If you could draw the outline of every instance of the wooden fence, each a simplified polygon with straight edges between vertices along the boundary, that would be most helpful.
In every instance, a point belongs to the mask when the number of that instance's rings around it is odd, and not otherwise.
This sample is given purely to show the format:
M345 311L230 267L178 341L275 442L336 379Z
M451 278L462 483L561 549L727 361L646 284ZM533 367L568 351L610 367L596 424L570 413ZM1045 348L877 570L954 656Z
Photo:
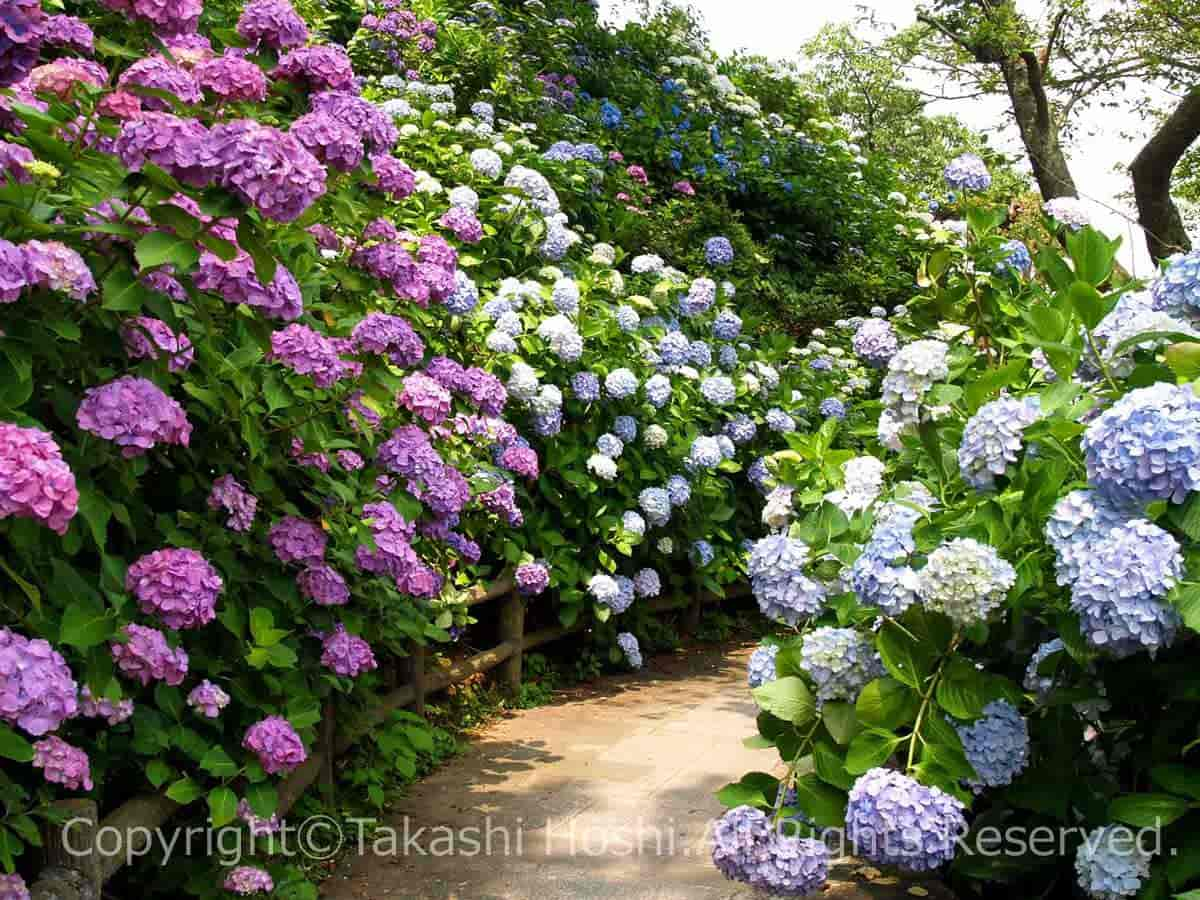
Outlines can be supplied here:
M499 645L441 669L428 672L426 646L414 645L408 658L406 681L401 685L395 659L385 664L386 691L365 714L346 724L341 734L335 732L335 708L326 705L315 750L279 786L277 816L282 820L314 782L331 795L334 783L333 762L394 712L405 707L424 715L426 696L494 669L500 682L515 693L520 688L524 653L584 629L588 624L582 618L570 626L556 625L529 632L525 631L525 604L511 577L505 577L488 586L477 586L467 596L468 607L500 600ZM48 827L45 837L45 866L31 890L32 900L100 900L103 885L130 859L148 852L154 833L184 807L161 793L149 793L131 798L100 820L97 804L90 800L65 800L58 804L71 824L69 846L64 845L62 827ZM685 631L696 630L703 605L721 599L708 591L691 598L654 598L643 606L654 613L686 609ZM107 845L120 845L121 852L107 855L98 850L95 836L103 828ZM743 595L748 587L740 584L725 593L727 597ZM81 853L80 847L96 848L91 854Z

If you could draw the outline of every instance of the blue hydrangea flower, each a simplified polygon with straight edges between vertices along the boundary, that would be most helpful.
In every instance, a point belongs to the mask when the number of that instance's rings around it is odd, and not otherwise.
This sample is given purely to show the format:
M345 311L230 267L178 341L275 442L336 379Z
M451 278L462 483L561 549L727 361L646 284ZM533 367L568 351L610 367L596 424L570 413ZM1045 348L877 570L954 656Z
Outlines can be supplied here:
M699 340L691 342L689 349L688 360L691 364L697 368L702 369L711 365L712 361L712 352L710 347L706 342Z
M1162 382L1132 391L1099 416L1087 429L1081 443L1086 459L1089 481L1100 494L1116 506L1140 505L1159 499L1181 504L1200 484L1200 400L1190 387Z
M748 567L752 588L761 611L770 619L784 622L793 627L802 619L816 615L824 604L826 595L825 588L803 573L810 556L809 547L802 541L779 534L773 534L758 540L750 552Z
M689 339L680 331L670 331L659 340L657 351L663 365L670 366L679 366L688 363L691 346Z
M780 648L773 644L764 644L755 649L748 662L748 681L749 687L754 688L773 681L777 678L776 659Z
M804 638L801 650L801 666L816 684L818 701L841 700L854 701L867 683L883 675L885 671L872 642L852 628L820 627L807 634Z
M997 264L997 272L1011 271L1017 274L1026 274L1032 269L1033 263L1029 249L1024 243L1018 240L1009 240L1003 244L1001 250L1005 254L1000 263Z
M630 397L636 394L638 387L638 380L632 371L627 368L618 368L609 373L605 380L605 389L608 396L614 399L622 399Z
M571 383L572 392L576 398L584 402L594 402L600 398L600 383L598 378L594 373L586 372L579 372L572 376Z
M706 278L697 278L692 283L686 296L679 300L679 314L689 318L701 315L709 310L715 302L718 288L713 280Z
M857 779L850 791L846 819L846 834L855 855L878 865L893 865L909 871L933 871L954 859L957 841L967 832L963 803L935 787L927 787L897 771L875 767Z
M763 493L767 492L767 485L771 477L765 458L760 457L752 462L747 471L747 476L751 483Z
M1142 849L1137 831L1122 825L1108 825L1091 831L1077 850L1075 865L1078 884L1092 900L1123 900L1139 894L1143 881L1149 878L1152 854Z
M643 665L643 659L640 651L640 647L636 637L632 634L628 632L618 634L617 639L618 645L622 652L628 664L635 669L640 669Z
M636 595L642 598L657 597L661 591L661 583L659 574L653 568L643 568L634 575L633 581Z
M924 567L918 572L917 593L927 610L943 613L959 626L967 627L987 620L991 614L1003 604L1017 577L1012 565L998 555L995 548L968 538L957 538L944 543L930 554Z
M766 414L765 421L768 428L772 431L778 433L790 433L796 431L796 424L794 419L780 408L770 408Z
M1200 248L1185 254L1176 254L1170 257L1165 272L1150 287L1156 309L1167 311L1186 310L1194 312L1200 309Z
M700 539L692 543L691 553L692 559L702 568L707 566L712 562L715 557L715 551L710 542Z
M726 812L716 823L713 830L712 857L714 865L729 879L750 885L775 895L801 896L815 893L828 879L829 849L817 839L791 837L774 827L766 813L749 806L740 806Z
M638 312L632 307L624 304L619 306L616 311L616 319L621 332L630 333L638 329L641 321Z
M620 595L620 589L615 579L608 575L600 573L593 576L588 583L588 591L597 602L610 607L617 601Z
M612 602L608 604L614 613L620 614L627 610L633 604L635 597L635 589L632 579L619 575L615 577L618 590L617 596Z
M561 432L563 419L561 409L555 409L548 412L536 415L532 418L532 426L535 433L542 437L553 437Z
M612 459L619 459L623 453L624 447L624 443L616 435L609 433L605 433L598 438L596 444L597 452Z
M818 356L809 363L809 367L812 371L821 372L826 372L832 370L834 364L831 358L824 356Z
M626 510L622 516L622 528L626 531L635 535L640 538L644 536L647 527L645 519L637 512L632 510Z
M604 100L601 106L600 113L600 119L601 123L605 128L614 129L620 127L623 121L623 116L619 108L609 100Z
M748 443L755 438L757 430L754 420L744 413L738 413L723 426L722 433L731 439L736 446Z
M1092 491L1076 490L1063 497L1057 502L1045 527L1046 540L1055 551L1057 582L1061 585L1073 584L1078 578L1082 561L1092 554L1094 545L1112 529L1129 518L1118 510L1114 509Z
M689 502L691 495L691 486L687 479L679 475L673 475L667 481L666 488L670 502L672 507L680 507L685 505Z
M741 318L730 309L722 309L715 318L712 325L712 334L715 339L721 341L734 341L739 337L743 323Z
M705 257L709 265L716 266L730 265L734 258L734 249L729 239L723 236L715 236L708 239L705 243Z
M1027 666L1023 682L1025 689L1035 694L1039 701L1044 701L1049 695L1054 686L1055 680L1052 676L1039 674L1039 668L1043 662L1053 654L1066 651L1065 644L1060 638L1056 638L1042 644L1036 649Z
M513 305L505 298L497 297L486 302L481 308L481 313L494 321L498 320L502 316L513 311Z
M643 489L638 495L638 505L645 514L651 525L655 527L665 526L670 521L672 506L669 493L665 488L658 488L653 487Z
M688 458L691 463L698 467L708 469L715 468L724 460L720 445L714 437L701 435L693 441Z
M965 190L982 191L986 190L991 186L992 178L984 162L978 155L971 153L965 153L948 163L944 171L944 178L948 187L957 190Z
M669 402L672 392L670 378L660 373L651 376L645 383L645 391L648 402L656 409L661 409Z
M975 770L977 778L968 780L968 784L977 793L988 787L999 787L1007 785L1029 765L1029 739L1028 723L1008 700L995 700L984 706L983 716L970 725L959 725L956 729L962 742L967 759Z
M726 344L721 347L718 354L718 363L722 369L729 371L736 369L739 361L736 347L730 344Z
M842 400L836 397L827 397L820 403L819 408L820 415L827 419L832 418L843 420L846 418L847 412L845 405Z
M615 418L613 426L613 432L619 438L626 443L632 442L636 439L638 432L637 420L633 416L625 415L620 415Z
M890 323L882 318L867 318L859 324L852 339L852 351L865 363L875 368L885 368L899 348L899 342Z
M1145 649L1154 654L1160 647L1171 646L1181 620L1177 610L1161 601L1183 576L1183 560L1178 542L1168 532L1144 519L1136 519L1115 526L1093 544L1080 563L1078 576L1072 587L1071 608L1079 614L1081 631L1090 645L1124 658Z
M877 521L871 537L851 569L850 585L863 605L879 607L886 615L898 616L917 600L918 576L907 560L916 549L911 530L918 514L912 516L898 515L889 520L882 517ZM913 512L904 508L905 513Z
M455 285L452 293L445 303L446 308L452 315L465 315L475 309L479 299L479 293L476 284L461 268L455 271Z
M572 316L578 313L580 301L580 291L576 282L572 279L563 277L557 280L554 285L552 292L552 303L559 312L565 315Z
M715 437L721 452L722 456L725 460L731 460L735 458L736 454L736 448L732 440L727 436L723 434L717 434Z
M965 481L978 491L994 490L996 478L1005 475L1009 464L1015 463L1023 446L1023 431L1041 418L1040 402L1037 397L1019 399L1003 397L983 405L967 423L957 454L961 474Z
M701 381L700 392L706 401L717 406L726 406L736 402L736 388L731 379L725 376L711 376Z

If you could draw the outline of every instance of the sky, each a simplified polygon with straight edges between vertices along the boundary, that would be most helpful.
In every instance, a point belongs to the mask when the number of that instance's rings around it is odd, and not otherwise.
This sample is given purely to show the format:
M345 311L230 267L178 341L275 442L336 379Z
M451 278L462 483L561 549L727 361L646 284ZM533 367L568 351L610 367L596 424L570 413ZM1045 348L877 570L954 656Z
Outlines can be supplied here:
M903 28L915 22L914 0L859 0L855 4L841 0L688 0L702 15L714 48L722 54L744 49L778 59L794 59L801 45L828 23L854 20L860 6L873 11L879 20ZM1081 136L1069 151L1072 172L1097 226L1112 236L1124 237L1120 260L1133 274L1144 277L1154 270L1143 239L1129 219L1136 218L1130 204L1117 196L1130 188L1128 177L1120 170L1132 160L1146 137L1143 124L1134 117L1106 109L1081 118ZM970 126L993 133L992 144L1019 159L1025 159L1014 125L997 130L997 124L1004 122L1005 98L992 98L936 103L930 111L955 114ZM631 0L600 0L604 20L617 24L633 16ZM1033 0L1020 0L1022 10L1039 19L1047 4ZM1138 136L1131 140L1126 133Z

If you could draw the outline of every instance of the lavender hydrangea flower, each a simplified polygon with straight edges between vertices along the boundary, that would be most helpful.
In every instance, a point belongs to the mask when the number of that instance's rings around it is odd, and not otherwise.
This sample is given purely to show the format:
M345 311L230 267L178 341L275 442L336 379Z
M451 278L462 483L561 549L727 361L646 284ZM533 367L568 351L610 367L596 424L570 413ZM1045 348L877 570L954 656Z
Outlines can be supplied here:
M626 660L632 669L640 669L643 665L643 660L637 638L629 632L619 633L617 639L618 645Z
M667 489L650 487L642 490L639 495L638 500L639 505L653 527L664 527L670 521L672 504Z
M769 430L778 433L793 433L796 429L796 424L794 419L783 410L774 406L766 412L765 418L765 422Z
M318 523L292 516L286 516L272 526L268 536L268 540L277 558L283 563L319 564L323 561L328 537Z
M33 744L34 756L31 764L36 768L42 769L45 780L49 782L59 784L70 790L93 790L93 785L90 772L90 762L86 752L69 744L58 737L52 735Z
M688 292L679 302L679 309L680 315L690 318L699 316L708 311L716 301L717 289L715 282L707 278L698 278L693 281Z
M184 333L175 334L167 324L158 319L145 316L136 316L122 324L121 335L126 352L133 359L159 360L160 355L166 355L168 370L172 372L186 371L194 361L194 349L188 337Z
M1165 271L1150 287L1154 309L1170 312L1181 311L1195 312L1200 309L1200 251L1193 251L1186 254L1174 254L1169 259Z
M1119 510L1114 509L1093 491L1077 490L1066 495L1057 502L1045 527L1046 540L1055 551L1057 579L1059 585L1069 585L1078 580L1082 563L1093 554L1094 546L1115 527L1123 523L1128 517Z
M858 778L850 790L846 818L846 832L856 855L879 865L894 865L909 871L932 871L951 861L955 856L957 840L967 832L963 803L935 787L927 787L897 771L875 768Z
M968 538L957 538L942 544L930 554L925 566L918 572L917 593L925 607L931 611L944 613L959 626L970 626L987 620L1004 602L1008 592L1016 582L1016 572L1010 564L1000 557L994 548Z
M1072 587L1071 608L1079 614L1081 631L1091 645L1122 658L1146 649L1152 654L1162 647L1169 647L1181 622L1179 613L1162 600L1183 577L1183 559L1178 542L1168 532L1144 519L1135 519L1115 526L1093 543L1080 562L1078 575Z
M719 465L724 458L720 445L715 437L702 435L693 440L688 458L692 464L700 468L711 469Z
M1159 499L1181 504L1200 484L1200 400L1190 387L1161 382L1151 386L1134 390L1120 399L1089 426L1081 441L1090 481L1099 494L1116 506L1135 506Z
M300 288L291 272L281 265L277 267L274 280L266 287L258 279L252 258L243 251L232 261L223 261L213 253L205 252L201 256L199 266L193 277L193 282L198 289L218 294L226 303L247 305L261 310L269 317L290 321L299 317L304 309Z
M701 539L693 542L690 555L699 568L707 567L712 562L715 557L715 551L710 542L706 540Z
M991 186L992 178L984 162L977 154L967 153L959 156L946 165L944 172L944 178L948 187L954 190L962 190L985 191Z
M749 660L747 678L749 687L754 688L773 681L777 678L776 660L780 647L774 644L762 644L754 650Z
M307 759L307 752L299 736L287 720L280 716L269 716L250 727L245 734L242 743L243 747L255 753L265 772L269 774L288 774Z
M642 598L654 597L659 595L661 591L661 581L657 571L650 568L644 568L635 573L633 580L633 584L636 596Z
M766 814L750 806L740 806L727 811L714 825L712 843L712 859L714 864L728 879L744 883L776 896L797 896L813 894L828 880L829 851L824 843L815 839L788 836L774 826Z
M0 900L32 900L24 879L19 874L1 874L0 879Z
M801 650L801 667L809 674L817 688L817 701L844 700L853 702L867 683L885 674L883 665L871 641L852 628L821 627L809 632L804 638Z
M128 91L132 86L162 91L172 95L180 102L187 105L199 103L204 99L199 85L191 72L159 55L155 55L138 60L122 73L117 83L119 89ZM139 95L144 108L154 111L169 111L170 105L165 99L153 96Z
M200 627L215 619L216 600L223 587L222 579L208 561L197 551L185 548L164 548L141 557L128 568L124 585L138 602L144 613L157 616L169 629L188 629Z
M1149 879L1152 854L1143 849L1138 831L1123 825L1109 825L1092 830L1077 849L1075 864L1078 884L1092 900L1121 900L1138 895L1144 881Z
M76 300L83 301L98 289L93 274L78 252L58 241L42 241L32 240L21 246L25 259L28 283L54 291L64 293Z
M916 550L911 530L919 515L906 515L889 521L878 521L869 541L852 567L850 584L863 605L879 607L886 615L897 616L917 601L918 575L905 561Z
M1075 197L1057 197L1046 201L1043 205L1044 213L1073 230L1078 230L1090 224L1091 218L1082 201Z
M225 691L205 678L203 681L189 692L186 702L197 714L207 718L214 719L219 717L221 712L230 702L231 698Z
M550 573L549 568L543 563L539 562L523 563L515 569L514 579L522 596L537 596L544 592L549 585Z
M480 148L471 152L469 158L472 168L478 173L491 180L497 179L503 170L503 161L499 154L489 148Z
M638 380L632 371L627 368L617 368L606 376L604 384L606 394L613 399L625 399L636 394L638 387Z
M192 429L181 406L150 381L132 376L125 376L107 384L87 389L76 416L79 427L123 448L122 455L128 458L139 456L161 443L188 446Z
M782 535L770 535L755 542L750 554L748 569L753 591L761 611L769 618L794 626L803 618L816 615L824 604L826 595L825 588L805 575L804 570L809 561L810 553L808 546L802 541Z
M647 401L656 409L662 409L670 400L672 393L672 386L669 378L660 373L651 376L645 383L645 392Z
M223 883L224 889L233 893L244 896L262 892L269 893L273 891L275 886L270 874L264 870L250 866L238 866L230 871Z
M110 645L111 654L120 672L144 685L160 679L172 687L182 683L188 670L188 657L183 648L171 649L162 633L155 629L131 623L124 627L125 642L115 642Z
M27 638L6 628L0 628L0 719L18 726L31 735L39 736L55 730L77 712L77 685L63 657L45 640Z
M205 145L209 138L209 131L201 122L160 112L147 112L122 124L121 132L116 142L115 151L124 166L132 171L139 171L148 162L160 167L179 180L194 187L208 187L213 178L205 152Z
M855 354L867 364L876 368L885 368L899 349L899 342L891 325L887 320L879 318L869 318L862 321L856 330L852 340L852 347Z
M978 491L994 490L996 478L1005 475L1009 465L1015 463L1023 446L1023 431L1041 418L1040 402L1036 396L1020 399L1004 397L981 406L967 423L957 454L961 474L965 481Z
M256 837L269 835L277 833L281 830L282 824L276 814L272 814L269 818L264 819L256 815L251 804L244 798L239 800L237 808L237 817L246 823L251 834Z
M202 0L103 0L104 4L115 11L149 22L157 33L168 36L188 35L196 31L203 6Z
M840 398L834 397L827 397L819 403L818 411L821 416L827 419L832 418L842 420L846 418L847 412L845 404Z
M238 34L252 44L262 43L277 50L303 46L308 40L308 29L303 20L287 0L248 0L237 23Z
M60 535L64 535L78 510L79 496L74 475L64 460L58 445L50 435L38 429L0 422L0 520L12 516L29 518L41 523Z
M1055 653L1064 653L1066 649L1065 644L1059 637L1040 645L1033 654L1026 668L1023 685L1026 690L1035 694L1040 702L1046 700L1054 686L1055 680L1053 676L1040 674L1039 669L1044 661Z
M637 330L641 323L640 317L636 310L630 306L622 304L617 309L615 315L618 326L623 333L631 333Z
M701 381L700 392L706 401L716 406L728 406L736 401L736 389L731 379L725 376L712 376Z
M322 606L338 606L347 604L350 599L350 591L342 575L324 562L307 565L304 570L297 575L297 584L302 595Z
M363 673L377 668L377 663L369 643L360 637L347 632L342 624L338 623L332 631L323 638L321 664L340 676L354 678Z
M999 787L1007 785L1026 768L1029 762L1029 738L1028 723L1007 700L995 700L984 706L983 716L970 725L957 726L957 732L962 742L967 759L979 777L968 780L968 784L978 793L986 787Z
M709 265L722 266L730 264L734 258L734 248L728 238L719 235L709 238L705 243L705 257Z
M132 700L125 698L114 702L105 697L95 698L89 687L85 685L80 689L79 700L79 714L88 718L103 718L109 726L114 726L128 720L134 714L134 704Z
M258 210L267 218L286 223L298 218L326 192L326 170L296 137L251 120L238 120L214 127L204 148L203 165L212 172L221 185Z

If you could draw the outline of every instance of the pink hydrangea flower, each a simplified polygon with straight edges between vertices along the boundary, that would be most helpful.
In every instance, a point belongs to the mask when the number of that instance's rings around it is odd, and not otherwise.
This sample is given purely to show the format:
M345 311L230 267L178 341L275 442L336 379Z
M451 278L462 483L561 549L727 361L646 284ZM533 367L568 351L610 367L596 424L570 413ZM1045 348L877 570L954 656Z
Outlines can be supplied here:
M24 880L19 874L0 875L0 900L31 900L31 896Z
M292 516L287 516L275 523L270 530L268 539L278 559L284 563L318 564L323 561L328 538L318 523Z
M42 523L60 535L65 534L78 509L79 495L73 473L63 459L60 448L50 435L37 429L0 422L0 519L16 516L30 518Z
M677 182L673 185L673 189L679 193L688 196L694 196L696 192L690 181L682 180Z
M196 104L202 101L203 97L199 84L189 71L164 57L155 55L139 60L123 72L117 82L118 88L135 93L131 88L139 86L169 93L185 104ZM165 99L148 95L141 97L143 107L149 110L168 111L171 105Z
M204 62L194 68L194 75L199 86L225 101L242 101L261 102L267 98L267 80L262 70L250 60L227 52L223 56Z
M188 446L192 429L181 406L150 381L132 376L125 376L107 384L87 390L75 417L80 428L121 446L125 457L130 458L141 455L161 443Z
M626 170L629 177L636 182L643 185L648 184L648 177L644 167L637 165L630 165Z
M31 764L36 768L41 768L46 781L59 784L70 790L92 790L93 786L90 773L90 762L86 752L67 743L57 736L50 736L33 744L34 758Z
M265 836L279 832L282 826L277 815L273 814L267 819L261 818L255 814L251 805L244 797L238 802L237 813L238 817L246 822L252 835L257 836Z
M137 95L124 91L116 91L104 96L97 107L97 111L101 116L126 121L139 117L142 112L141 100Z
M308 31L304 21L287 0L248 0L237 24L237 32L250 43L262 43L277 49L303 46L308 41Z
M225 525L234 532L245 532L249 530L255 517L258 503L257 499L231 475L227 474L215 480L207 502L210 509L225 509L230 515Z
M208 162L204 157L204 149L209 137L209 130L197 120L180 118L167 113L147 112L125 122L117 139L115 150L123 165L132 171L140 171L146 162L152 163L186 184L202 188L212 183L214 174L208 167Z
M64 58L37 67L30 72L29 81L30 87L37 94L51 94L60 98L66 98L76 83L83 83L99 88L104 86L108 78L108 71L99 64L89 60L70 58Z
M45 640L27 638L6 628L0 628L0 719L18 726L31 735L38 736L57 729L67 719L77 713L77 685L63 657Z
M218 718L221 712L229 703L231 698L226 692L206 679L198 685L187 696L187 704L195 710L197 714L213 719Z
M249 727L243 739L242 746L256 754L264 770L269 774L289 773L305 761L307 753L301 739L289 722L281 716L270 716Z
M423 373L418 372L406 376L403 382L403 387L397 399L398 403L431 425L438 425L448 417L452 402L451 394L436 381Z
M130 623L123 630L127 640L123 643L113 642L109 648L119 671L144 685L160 679L171 686L181 684L188 670L188 657L183 648L171 648L161 631L148 627Z
M241 895L249 895L261 892L268 893L274 890L274 883L269 873L261 869L250 866L239 866L230 871L223 884L225 890Z
M456 206L447 211L439 220L439 224L449 229L461 240L467 243L478 243L482 238L484 234L482 225L474 213L468 209Z
M539 465L537 452L531 448L514 444L504 449L500 458L500 464L507 469L530 479L537 479L539 472Z
M277 266L274 280L265 288L258 277L252 258L243 251L232 261L223 261L213 253L203 252L192 282L196 288L216 294L228 303L235 304L243 303L260 310L269 317L289 321L299 318L303 311L303 300L299 286L291 272L283 265Z
M376 154L371 156L370 160L380 188L396 200L405 199L415 191L415 173L405 163L389 154Z
M223 582L218 573L199 552L186 548L164 548L141 557L128 568L125 583L126 589L135 597L144 613L157 616L170 629L187 629L200 627L215 619L216 600L223 587Z
M369 643L363 639L346 631L340 622L323 640L322 665L341 676L353 678L364 672L377 668L377 663Z
M282 57L273 73L274 77L295 81L314 91L333 90L349 90L354 88L355 75L350 59L343 50L335 46L320 45L300 48L289 52Z
M110 725L114 726L129 719L134 714L134 704L131 699L123 698L115 702L103 697L97 698L93 696L89 687L85 685L80 689L79 700L79 715L90 718L102 718Z
M32 179L26 168L27 164L33 162L35 158L30 150L22 146L0 140L0 174L18 183L29 183Z
M42 31L42 40L47 44L87 54L94 52L94 32L82 19L67 15L54 15L46 18Z
M105 5L113 10L151 23L157 32L164 35L185 35L196 31L203 6L203 0L101 0Z

